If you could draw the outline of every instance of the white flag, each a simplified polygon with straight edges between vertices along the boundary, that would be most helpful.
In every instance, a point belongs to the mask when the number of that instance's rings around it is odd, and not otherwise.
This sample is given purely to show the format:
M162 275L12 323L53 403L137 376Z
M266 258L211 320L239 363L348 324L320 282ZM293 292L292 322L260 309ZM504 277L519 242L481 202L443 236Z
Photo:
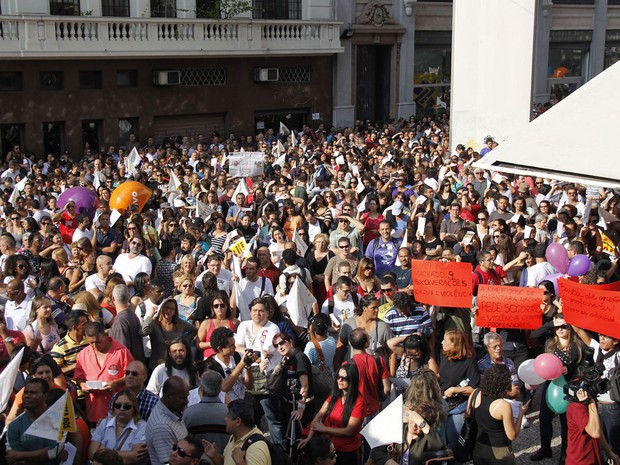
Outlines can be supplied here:
M405 230L401 243L400 248L405 247L407 247L408 239L408 228L405 228ZM401 266L401 263L398 257L398 253L397 256L395 263L395 266Z
M245 298L243 293L240 288L239 282L233 282L233 291L235 294L236 306L239 313L239 317L240 321L249 321L251 318L249 307L249 302L247 302ZM240 281L243 277L241 267L241 258L233 254L232 259L232 272L238 276Z
M0 374L0 411L3 411L7 408L9 400L11 396L17 375L19 371L24 349L22 348L16 356L14 357Z
M274 165L278 165L281 167L283 166L286 161L286 153L283 153L275 160Z
M403 412L403 402L402 395L400 395L368 423L360 432L366 439L371 449L384 445L393 443L402 444L403 426L402 420ZM393 421L397 419L400 421Z
M286 152L286 150L280 140L278 140L276 147L276 149L277 153L281 154Z
M291 133L291 145L292 147L296 147L297 145L297 139L296 139L294 131L292 132Z
M180 188L181 184L181 183L179 179L172 169L170 171L170 179L168 187L168 192L178 192Z
M121 214L118 210L114 209L111 211L110 218L110 227L113 227L117 221L121 218L122 215Z
M290 130L287 128L288 127L281 122L280 123L280 129L279 131L281 135L287 136L290 134Z
M94 174L93 185L96 191L97 190L98 190L101 185L101 182L99 176L100 175L99 171L95 171Z
M308 249L308 245L305 242L301 237L297 231L297 227L296 226L292 235L292 240L295 244L297 248L297 253L300 257L304 257Z
M201 218L205 221L209 221L208 220L214 211L213 209L208 207L208 205L197 199L196 203L196 207L195 216Z
M247 186L246 181L244 177L242 177L235 190L232 196L233 199L235 199L237 194L239 193L243 193L246 197L249 195L249 190Z
M447 106L446 102L442 101L440 97L438 96L436 100L436 106L441 108L446 109L447 107Z
M127 158L127 162L128 170L132 175L136 176L138 173L137 165L138 166L141 160L141 159L137 151L136 147L134 147Z
M19 197L19 193L25 188L25 185L28 180L27 177L25 177L19 181L15 186L11 195L9 199L9 201L14 207L16 206L16 202Z
M286 302L288 313L293 323L297 326L307 328L308 326L308 314L311 313L312 306L317 302L314 296L310 292L299 276L296 276L295 282L291 288Z
M39 417L35 420L25 432L25 434L55 441L59 441L59 437L61 434L61 429L66 413L66 405L68 401L68 390L62 396ZM73 424L75 424L75 418L73 418Z

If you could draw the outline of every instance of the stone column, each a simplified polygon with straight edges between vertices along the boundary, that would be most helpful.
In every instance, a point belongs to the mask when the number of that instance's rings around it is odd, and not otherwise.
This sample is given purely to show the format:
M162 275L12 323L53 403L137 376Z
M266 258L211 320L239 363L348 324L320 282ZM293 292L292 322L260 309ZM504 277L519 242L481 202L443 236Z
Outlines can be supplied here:
M606 39L607 21L608 0L596 0L594 8L594 25L591 45L590 50L590 66L589 75L585 76L588 81L603 71L604 67L605 43Z
M546 103L549 99L549 95L547 85L549 58L550 33L552 18L552 4L551 0L542 0L536 2L536 6L534 38L534 59L532 88L532 97L534 102L539 103Z
M406 31L401 39L400 48L400 53L397 72L398 72L398 93L396 96L396 118L401 117L408 119L410 115L415 115L416 106L413 97L414 67L415 37L415 3L411 4L411 10L409 16L404 3L400 0L396 0L393 5L393 14L396 23L405 27Z
M353 69L353 55L355 52L351 39L342 37L341 42L344 49L344 53L336 54L334 60L333 87L333 111L332 124L338 127L353 126L355 119L355 113L354 90L355 85ZM355 21L355 0L338 0L336 3L336 21L340 21L343 23L340 30L340 35L344 31L351 28Z

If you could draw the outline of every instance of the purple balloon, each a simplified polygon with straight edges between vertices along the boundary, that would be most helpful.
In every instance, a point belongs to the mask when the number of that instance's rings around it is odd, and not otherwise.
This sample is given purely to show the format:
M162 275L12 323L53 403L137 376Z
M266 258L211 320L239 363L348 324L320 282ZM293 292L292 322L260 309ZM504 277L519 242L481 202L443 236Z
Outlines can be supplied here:
M559 296L559 292L558 279L564 276L562 273L556 273L558 274L554 274L545 276L544 280L552 282L554 286L555 294L557 296Z
M58 206L63 209L69 201L73 201L76 206L76 213L88 215L91 221L93 219L99 204L99 200L96 194L91 190L84 187L74 187L67 190L60 195L58 199Z
M569 265L568 252L561 244L554 242L547 247L546 252L546 257L547 261L559 271L563 274L567 273Z
M568 272L569 276L581 276L587 273L590 269L591 264L590 260L586 255L582 254L576 254L570 261Z

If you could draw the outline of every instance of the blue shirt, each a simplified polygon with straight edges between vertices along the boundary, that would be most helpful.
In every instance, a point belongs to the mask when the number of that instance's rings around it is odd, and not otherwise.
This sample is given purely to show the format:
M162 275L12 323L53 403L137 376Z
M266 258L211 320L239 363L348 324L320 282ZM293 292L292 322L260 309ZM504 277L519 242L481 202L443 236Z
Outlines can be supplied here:
M396 239L392 239L387 242L383 242L383 238L379 237L379 238L372 240L368 245L366 249L366 257L371 258L375 264L376 269L375 273L377 276L381 276L385 273L389 271L394 267L400 245L400 241Z
M512 385L519 385L519 380L515 366L513 361L503 356L502 359L502 363L508 367L510 372ZM489 368L494 364L489 355L488 354L478 361L478 369L481 375Z

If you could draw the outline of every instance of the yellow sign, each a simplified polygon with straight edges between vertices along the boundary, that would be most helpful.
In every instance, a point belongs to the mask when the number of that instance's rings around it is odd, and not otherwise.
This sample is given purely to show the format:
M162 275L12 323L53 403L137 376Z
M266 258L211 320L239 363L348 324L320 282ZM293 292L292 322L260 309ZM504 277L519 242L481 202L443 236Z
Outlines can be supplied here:
M378 312L378 318L385 321L385 317L389 310L393 308L395 306L394 305L391 301L380 306Z
M73 404L71 399L69 395L67 395L62 419L59 431L58 440L60 441L64 432L77 432L76 425L75 416Z
M243 237L238 240L231 246L230 247L231 252L237 256L240 257L243 253L247 246L247 244L244 238Z

